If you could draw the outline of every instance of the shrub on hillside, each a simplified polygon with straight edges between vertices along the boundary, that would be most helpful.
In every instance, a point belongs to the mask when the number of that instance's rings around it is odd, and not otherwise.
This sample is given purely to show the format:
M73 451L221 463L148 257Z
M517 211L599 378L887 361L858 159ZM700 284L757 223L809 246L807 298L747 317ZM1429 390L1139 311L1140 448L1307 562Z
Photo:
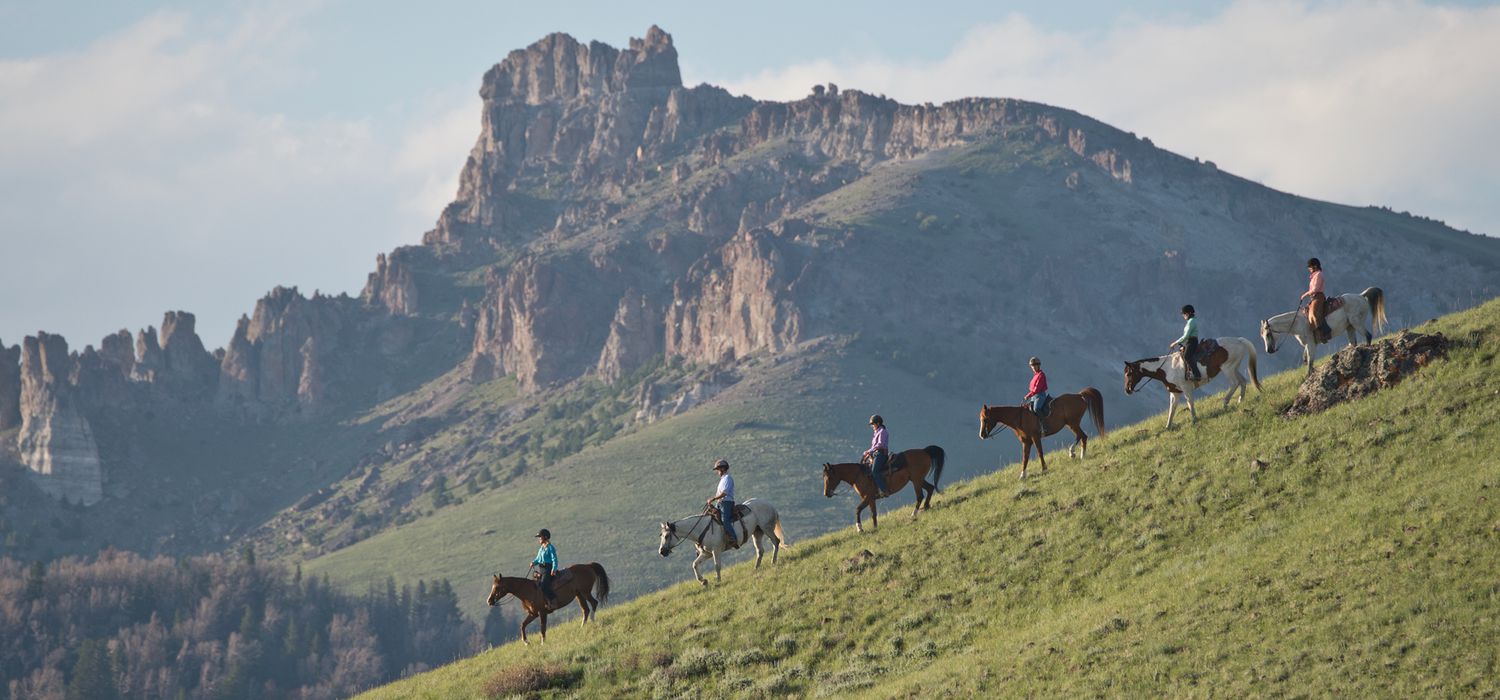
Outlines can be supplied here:
M573 687L581 680L582 672L557 664L523 664L503 669L487 679L482 686L482 691L485 696L491 698L499 698L551 689L564 689Z

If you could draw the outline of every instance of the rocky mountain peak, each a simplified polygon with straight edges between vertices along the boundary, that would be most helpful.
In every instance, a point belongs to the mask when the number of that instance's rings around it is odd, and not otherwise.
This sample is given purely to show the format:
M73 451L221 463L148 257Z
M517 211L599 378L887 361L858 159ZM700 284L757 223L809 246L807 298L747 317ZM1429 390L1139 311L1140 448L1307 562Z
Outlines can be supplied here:
M682 84L677 54L669 34L653 25L644 39L632 38L628 49L621 50L597 41L584 44L564 33L553 33L524 49L514 51L485 75L480 94L486 101L520 103L532 105L583 98L594 98L635 88L679 88Z

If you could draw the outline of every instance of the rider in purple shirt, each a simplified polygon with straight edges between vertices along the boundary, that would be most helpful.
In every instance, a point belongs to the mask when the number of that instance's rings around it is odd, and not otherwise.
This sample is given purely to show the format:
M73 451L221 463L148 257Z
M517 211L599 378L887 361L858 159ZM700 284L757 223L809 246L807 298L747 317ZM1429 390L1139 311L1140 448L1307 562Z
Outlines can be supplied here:
M878 415L871 416L869 423L873 431L871 447L863 453L863 461L869 461L871 465L871 471L878 490L881 495L887 494L887 489L884 472L888 462L888 433L883 423L882 417Z

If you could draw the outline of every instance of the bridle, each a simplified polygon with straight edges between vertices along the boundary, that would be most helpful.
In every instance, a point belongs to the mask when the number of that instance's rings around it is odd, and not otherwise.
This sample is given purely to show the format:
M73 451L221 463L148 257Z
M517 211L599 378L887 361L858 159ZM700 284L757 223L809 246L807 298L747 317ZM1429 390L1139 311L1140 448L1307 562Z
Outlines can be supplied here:
M699 515L692 525L688 528L686 537L677 533L675 521L666 523L667 527L667 540L664 546L669 553L678 541L686 540L692 537L693 532L704 519L710 516L707 512ZM707 533L707 527L703 532Z

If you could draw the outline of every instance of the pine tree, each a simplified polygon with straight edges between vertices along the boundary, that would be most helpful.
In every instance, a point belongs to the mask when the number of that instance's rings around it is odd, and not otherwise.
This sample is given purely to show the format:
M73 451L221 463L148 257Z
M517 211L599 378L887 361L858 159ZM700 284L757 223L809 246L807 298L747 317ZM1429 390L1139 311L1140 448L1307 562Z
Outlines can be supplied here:
M66 694L67 700L116 700L119 696L118 688L111 670L106 645L98 640L86 640L80 647Z

